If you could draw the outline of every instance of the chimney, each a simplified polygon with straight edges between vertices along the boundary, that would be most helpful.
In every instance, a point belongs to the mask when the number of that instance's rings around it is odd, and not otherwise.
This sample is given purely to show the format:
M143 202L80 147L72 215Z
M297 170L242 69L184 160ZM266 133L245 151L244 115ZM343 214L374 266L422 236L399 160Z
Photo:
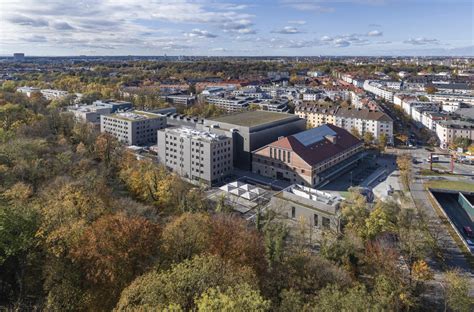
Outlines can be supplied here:
M337 142L337 136L335 135L327 135L326 138L327 139L333 144L336 144Z

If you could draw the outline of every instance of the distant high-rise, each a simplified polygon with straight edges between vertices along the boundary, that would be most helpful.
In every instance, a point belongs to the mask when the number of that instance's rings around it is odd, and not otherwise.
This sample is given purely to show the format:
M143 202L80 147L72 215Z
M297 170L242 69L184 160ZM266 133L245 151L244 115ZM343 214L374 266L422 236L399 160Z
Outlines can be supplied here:
M25 57L25 54L23 53L14 53L13 56L14 60L17 61L23 61Z

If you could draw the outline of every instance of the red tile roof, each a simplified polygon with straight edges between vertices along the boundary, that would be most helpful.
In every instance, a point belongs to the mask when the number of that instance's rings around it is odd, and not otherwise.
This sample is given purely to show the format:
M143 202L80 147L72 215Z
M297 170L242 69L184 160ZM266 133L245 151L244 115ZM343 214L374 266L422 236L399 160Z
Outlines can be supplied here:
M311 166L313 166L346 150L362 143L363 142L344 129L338 127L330 124L326 124L321 127L327 126L332 129L336 134L336 144L332 143L327 137L320 141L307 146L305 146L293 135L280 139L269 144L265 147L273 147L285 149L292 151L302 158L307 163ZM311 130L305 130L310 132Z

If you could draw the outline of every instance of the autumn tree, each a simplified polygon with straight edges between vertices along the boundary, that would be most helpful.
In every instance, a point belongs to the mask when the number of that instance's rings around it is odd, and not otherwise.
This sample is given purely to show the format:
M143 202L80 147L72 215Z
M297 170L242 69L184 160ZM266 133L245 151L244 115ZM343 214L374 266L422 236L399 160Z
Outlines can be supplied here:
M209 289L200 296L196 301L197 311L225 311L229 312L248 311L261 312L270 310L270 301L263 298L258 291L247 284L240 284L229 288L223 292L219 287Z
M184 213L167 224L163 230L162 239L163 250L168 259L177 263L190 258L198 254L205 252L209 247L211 232L211 219L208 215L199 213Z
M381 152L384 152L387 146L388 140L388 136L384 133L383 133L379 136L378 141L378 147Z
M406 189L410 188L409 187L409 183L411 175L412 165L411 167L411 162L412 160L410 155L408 154L403 154L398 156L396 162L398 167L400 171L400 177L402 180L402 182Z
M195 300L208 289L218 287L224 292L230 287L247 283L252 287L256 287L256 281L253 271L247 267L235 265L230 261L224 260L217 256L197 256L172 266L169 270L161 272L152 271L138 278L122 292L120 299L116 307L116 311L125 311L141 309L150 310L161 310L172 304L181 308L185 311L192 310L196 304Z
M453 311L462 312L466 312L471 311L474 304L474 300L469 296L470 288L470 281L468 277L463 273L458 270L452 270L445 273L445 299L448 307L450 307Z
M159 258L159 247L160 227L141 217L127 217L121 214L103 216L86 228L81 236L70 252L73 261L77 261L83 270L87 279L97 287L92 290L96 297L95 305L112 308L122 289L127 285L137 276L141 274Z
M366 145L369 145L373 142L375 138L372 132L368 131L366 131L363 136L363 139Z

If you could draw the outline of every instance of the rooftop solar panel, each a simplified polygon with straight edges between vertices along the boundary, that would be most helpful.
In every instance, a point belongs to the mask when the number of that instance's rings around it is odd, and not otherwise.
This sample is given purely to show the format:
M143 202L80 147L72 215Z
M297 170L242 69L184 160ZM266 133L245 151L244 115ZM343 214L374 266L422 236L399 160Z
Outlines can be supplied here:
M306 147L315 143L319 142L323 140L325 136L336 135L337 135L337 133L329 127L327 125L323 125L318 127L307 130L294 135L292 136L295 138L302 144Z

